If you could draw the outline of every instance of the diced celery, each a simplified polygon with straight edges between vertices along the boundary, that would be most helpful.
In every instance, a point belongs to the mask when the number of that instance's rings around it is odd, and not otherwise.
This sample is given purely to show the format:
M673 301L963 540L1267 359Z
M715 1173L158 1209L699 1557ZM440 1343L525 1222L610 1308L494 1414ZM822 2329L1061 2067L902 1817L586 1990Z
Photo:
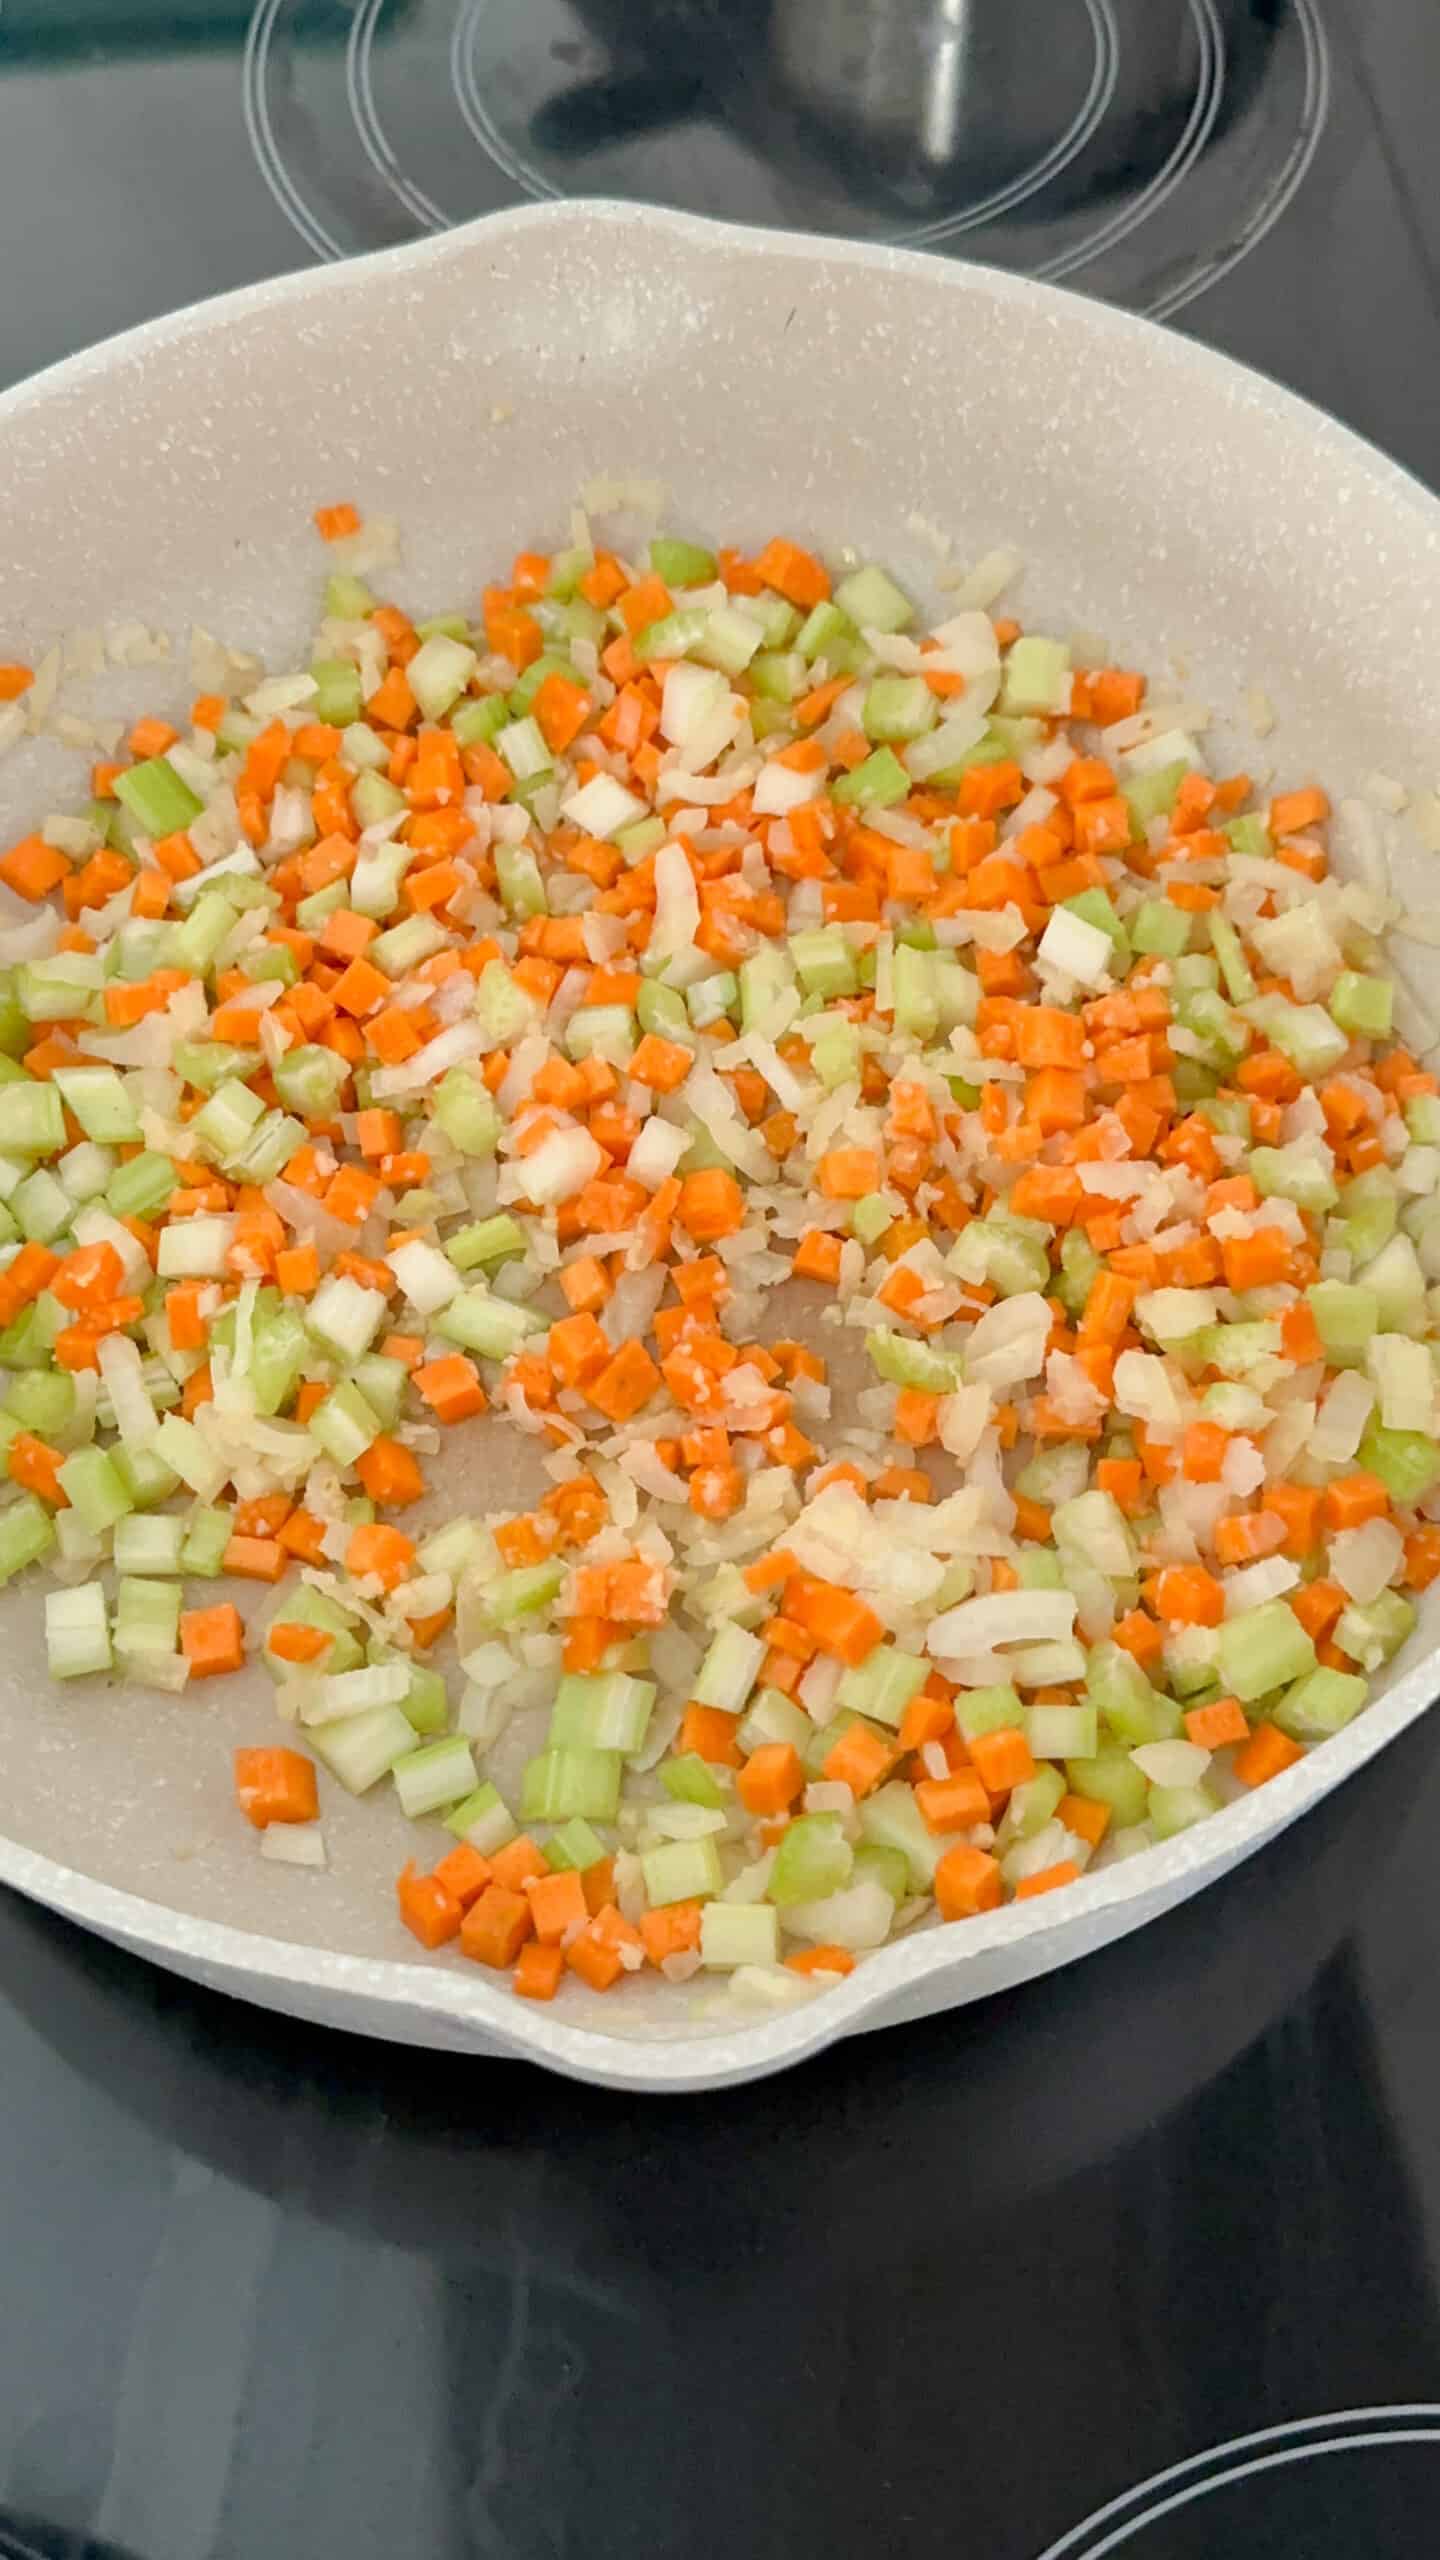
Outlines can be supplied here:
M1279 1196L1293 1201L1298 1207L1320 1216L1334 1208L1340 1195L1323 1151L1299 1138L1286 1146L1254 1148L1248 1160L1248 1171L1262 1197Z
M875 749L863 762L840 776L831 786L831 797L837 803L848 806L888 806L907 798L910 788L910 777L890 746L882 746Z
M885 1328L876 1328L865 1335L865 1349L878 1375L888 1383L941 1395L954 1392L961 1373L961 1354L944 1351L928 1343L902 1336Z
M775 1967L780 1961L779 1917L776 1910L762 1903L736 1904L708 1901L701 1916L700 1955L705 1969L730 1971L747 1966Z
M697 1703L737 1714L744 1707L767 1650L762 1639L733 1624L719 1628L692 1682L691 1695Z
M350 1381L343 1381L320 1403L310 1417L307 1428L318 1446L342 1468L350 1467L379 1436L381 1421L359 1390Z
M1320 1281L1309 1285L1306 1294L1328 1360L1339 1365L1355 1365L1363 1361L1370 1338L1381 1326L1379 1298L1372 1288L1338 1281Z
M1114 1642L1107 1640L1091 1647L1086 1666L1085 1702L1094 1707L1108 1732L1132 1747L1149 1742L1176 1738L1181 1729L1180 1713L1174 1702L1155 1690L1134 1658Z
M867 737L876 743L907 743L921 737L936 724L936 700L922 675L906 676L885 671L871 679L862 708L862 726Z
M1342 1029L1360 1038L1385 1039L1390 1035L1393 1011L1394 987L1390 980L1344 970L1337 978L1328 999L1329 1010L1335 1021Z
M467 1840L484 1855L492 1854L516 1836L518 1826L493 1783L484 1782L444 1817L445 1827L458 1837Z
M635 1047L634 1016L628 1005L608 1005L583 1006L571 1016L564 1033L566 1053L577 1063L591 1056L598 1056L620 1067L627 1062Z
M1110 1747L1088 1756L1066 1760L1066 1776L1070 1789L1079 1797L1108 1806L1116 1825L1123 1827L1139 1823L1145 1818L1148 1790L1144 1774L1132 1761L1129 1750Z
M405 667L406 678L426 720L440 721L465 690L477 665L476 653L463 642L437 631L424 642Z
M956 1276L973 1284L990 1285L1003 1297L1045 1290L1049 1275L1048 1229L1033 1220L1013 1218L994 1210L986 1217L973 1220L947 1255L947 1266Z
M679 1756L667 1758L661 1765L659 1775L665 1791L674 1801L696 1805L712 1810L722 1810L729 1801L709 1764L694 1751Z
M1163 1786L1151 1785L1148 1790L1148 1817L1155 1840L1162 1841L1172 1837L1221 1809L1219 1799L1205 1786Z
M768 1885L769 1897L778 1907L820 1900L848 1883L852 1865L852 1851L839 1818L829 1814L800 1815L788 1825L780 1840Z
M573 1817L602 1822L613 1822L618 1809L623 1759L618 1751L582 1747L550 1748L528 1762L523 1772L521 1811L523 1821L560 1821Z
M4 1408L21 1426L47 1440L52 1440L69 1425L76 1409L76 1390L73 1378L63 1371L25 1371L11 1378L4 1390Z
M364 1794L413 1750L413 1728L399 1705L385 1704L308 1728L306 1739L325 1767L351 1794Z
M957 1697L955 1711L960 1732L967 1743L979 1735L1012 1727L1024 1729L1024 1712L1018 1692L1011 1683L999 1683L964 1691Z
M1293 1684L1269 1710L1270 1720L1292 1738L1304 1742L1322 1739L1348 1723L1366 1702L1367 1684L1365 1678L1320 1666Z
M312 661L309 672L317 690L308 708L315 720L345 730L360 721L362 708L362 686L358 666L349 660L332 658Z
M116 1166L106 1186L106 1203L113 1215L122 1220L129 1217L153 1219L165 1208L178 1185L172 1161L168 1156L152 1149L144 1149L139 1154Z
M697 1839L666 1842L641 1854L641 1868L647 1899L652 1907L661 1907L674 1902L717 1895L725 1882L713 1834Z
M507 1213L501 1213L459 1230L447 1239L444 1252L456 1271L465 1272L477 1268L494 1268L526 1250L525 1236L517 1221Z
M480 1158L493 1156L500 1132L500 1115L494 1100L473 1072L458 1066L447 1071L436 1090L431 1107L437 1124L461 1154Z
M806 690L809 674L804 661L795 651L762 650L753 658L748 671L751 685L764 702L788 706Z
M704 547L677 537L657 536L649 544L649 566L668 588L675 589L706 585L714 581L718 574L715 555Z
M1100 1259L1088 1237L1077 1228L1066 1230L1061 1247L1061 1271L1056 1291L1071 1316L1082 1314L1091 1289L1100 1270Z
M939 973L933 953L899 943L893 954L893 1006L896 1029L925 1044L935 1038L940 1024Z
M24 1157L54 1153L63 1148L65 1141L64 1108L60 1093L53 1082L7 1081L4 1099L4 1143L6 1152Z
M108 1144L125 1144L141 1138L140 1118L125 1084L113 1066L92 1066L56 1067L53 1080L67 1106L89 1138Z
M1066 1781L1060 1770L1047 1764L1038 1768L1031 1778L1024 1781L1012 1791L997 1836L997 1851L1002 1855L1017 1842L1034 1837L1049 1823L1066 1791ZM1031 1710L1032 1714L1059 1711Z
M130 1501L137 1512L144 1512L167 1500L179 1490L181 1479L153 1445L134 1447L117 1442L108 1453Z
M914 609L902 591L882 568L870 565L853 572L841 581L835 590L834 605L858 630L873 629L888 633L905 630L914 620Z
M1130 919L1129 931L1133 950L1143 955L1155 955L1174 960L1188 950L1193 921L1190 914L1164 900L1143 900Z
M1420 1502L1440 1478L1440 1444L1421 1431L1388 1428L1373 1418L1367 1424L1357 1451L1356 1464L1379 1478L1395 1503L1410 1506Z
M1359 1285L1374 1295L1378 1310L1378 1329L1408 1333L1421 1332L1425 1319L1425 1280L1414 1245L1407 1234L1395 1234L1357 1276Z
M56 1542L52 1515L36 1495L27 1493L0 1511L0 1583L7 1582L17 1573L49 1552Z
M53 1679L71 1679L109 1670L113 1665L104 1588L98 1581L48 1592L45 1601L45 1626L48 1672Z
M554 1601L564 1578L564 1568L557 1560L537 1565L517 1568L498 1575L490 1582L486 1592L486 1604L491 1617L497 1625L503 1626L540 1613Z
M765 1686L754 1695L740 1723L736 1737L742 1751L748 1754L769 1743L786 1742L802 1752L812 1740L814 1729L808 1716L781 1689Z
M185 1526L180 1559L183 1573L215 1579L222 1572L224 1555L233 1529L233 1516L229 1511L215 1507L202 1507L192 1514ZM292 1605L286 1612L293 1617L300 1614L299 1607Z
M841 924L831 924L791 936L789 952L804 993L825 998L853 995L859 986L855 958ZM742 996L746 983L742 969Z
M905 1860L912 1888L919 1893L930 1890L940 1857L951 1843L946 1836L929 1831L910 1786L900 1779L892 1780L861 1801L858 1817L863 1842L899 1853Z
M1279 995L1259 997L1246 1006L1247 1017L1280 1049L1305 1078L1318 1078L1337 1065L1348 1047L1347 1037L1319 1004L1293 1004Z
M860 632L852 618L833 601L824 601L813 608L796 635L795 645L800 655L810 664L823 657L836 672L854 672L862 662L865 654Z
M1014 641L1006 657L999 707L1003 714L1013 716L1062 714L1068 710L1071 696L1071 662L1069 648L1063 642L1027 634Z
M111 1457L96 1447L77 1449L59 1467L56 1474L68 1502L76 1511L86 1528L96 1535L110 1528L134 1507Z
M413 1820L449 1807L471 1794L477 1781L470 1746L463 1736L449 1735L411 1750L392 1762L391 1772L403 1811Z
M553 1748L585 1748L630 1755L642 1747L656 1697L655 1683L623 1672L595 1674L566 1674L559 1683L551 1715L548 1740Z
M477 1287L462 1292L433 1318L434 1329L461 1348L487 1358L502 1360L510 1357L524 1339L545 1328L545 1319L525 1308Z
M364 1286L345 1273L326 1277L306 1309L305 1322L314 1338L348 1364L354 1362L368 1349L387 1314L383 1292Z
M40 1167L30 1174L11 1195L8 1216L27 1241L51 1244L69 1229L76 1205L63 1186L48 1169Z
M924 1658L905 1652L887 1642L876 1645L861 1664L845 1670L836 1695L840 1704L891 1727L898 1728L907 1706L924 1685L930 1666Z
M860 1039L857 1025L843 1016L822 1013L801 1024L801 1036L811 1040L811 1061L814 1072L829 1093L848 1083L858 1082L860 1071Z
M1228 1620L1219 1628L1217 1668L1224 1689L1245 1704L1304 1676L1316 1667L1314 1642L1284 1600L1278 1598Z
M536 695L551 674L560 674L573 682L575 671L569 658L546 649L523 671L508 697L511 718L522 718L530 712Z
M362 579L346 573L336 573L327 578L324 590L324 610L326 618L341 621L357 621L366 619L376 610L376 598Z
M1137 837L1143 835L1151 819L1157 816L1169 816L1189 768L1184 760L1177 760L1149 771L1136 771L1127 775L1121 785L1121 792L1129 808L1134 832ZM1169 909L1170 915L1182 915L1184 911Z
M116 773L113 786L116 797L148 836L158 839L183 830L201 815L204 803L183 781L167 758L161 755L136 764Z
M178 1646L182 1593L177 1582L122 1576L117 1585L113 1640L116 1653L122 1657L173 1654Z
M1037 1758L1053 1760L1088 1759L1096 1756L1099 1746L1097 1709L1085 1706L1037 1706L1028 1709L1025 1719L1025 1730L1032 1751Z
M1386 1590L1369 1604L1352 1603L1341 1615L1335 1630L1335 1642L1367 1675L1375 1672L1407 1641L1418 1620L1414 1605L1397 1592Z
M135 1513L117 1520L113 1535L113 1560L119 1573L146 1578L181 1574L184 1523L175 1515Z

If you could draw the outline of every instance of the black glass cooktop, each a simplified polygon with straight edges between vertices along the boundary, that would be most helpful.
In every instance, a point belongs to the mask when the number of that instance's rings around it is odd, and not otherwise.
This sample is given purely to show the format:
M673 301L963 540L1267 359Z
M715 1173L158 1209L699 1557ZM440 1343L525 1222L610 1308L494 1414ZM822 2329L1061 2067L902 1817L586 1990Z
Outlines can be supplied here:
M788 2078L724 2096L661 2103L579 2090L513 2066L405 2053L276 2021L186 1987L13 1900L0 1900L0 2553L145 2560L727 2560L943 2560L974 2550L993 2560L1425 2560L1440 2544L1440 1749L1423 1725L1260 1859L1141 1937L1001 2001L850 2044ZM1150 311L1294 383L1440 486L1440 204L1433 182L1440 15L1432 0L69 0L0 0L0 382L151 314L271 272L407 238L527 197L597 192L975 256Z

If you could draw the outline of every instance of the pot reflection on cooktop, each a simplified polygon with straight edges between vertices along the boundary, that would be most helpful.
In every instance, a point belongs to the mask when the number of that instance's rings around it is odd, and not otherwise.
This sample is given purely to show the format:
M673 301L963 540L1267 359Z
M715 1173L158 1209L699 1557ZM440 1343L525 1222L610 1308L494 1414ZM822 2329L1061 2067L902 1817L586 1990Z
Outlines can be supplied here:
M257 0L246 54L246 112L265 178L310 246L326 256L415 236L522 197L604 193L735 219L932 246L1050 278L1160 313L1174 310L1244 256L1285 209L1304 175L1325 121L1329 62L1316 0L356 0L341 49L329 0Z

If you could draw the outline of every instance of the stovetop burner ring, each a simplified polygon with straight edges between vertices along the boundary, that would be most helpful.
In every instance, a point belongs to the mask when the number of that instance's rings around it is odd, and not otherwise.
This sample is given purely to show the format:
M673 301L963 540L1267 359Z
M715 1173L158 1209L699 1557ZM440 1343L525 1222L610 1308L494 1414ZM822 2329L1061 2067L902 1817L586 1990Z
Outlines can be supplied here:
M868 91L885 65L870 0L805 0L837 38L804 51L795 0L745 0L755 61L731 78L709 41L714 0L654 0L648 18L634 0L355 0L327 49L303 0L256 0L247 34L243 88L250 139L266 183L311 250L326 259L434 233L505 202L599 192L711 213L970 254L1168 317L1230 270L1266 236L1302 184L1327 121L1329 50L1317 0L1170 0L1082 0L1046 26L1046 81L1017 84L1014 49L1039 42L1018 19L971 21L954 0L911 0L885 27L910 29L917 93L901 103L942 129L907 161L893 96ZM694 26L693 67L678 72L677 33ZM653 77L640 72L647 29L656 33ZM423 150L425 182L410 174Z

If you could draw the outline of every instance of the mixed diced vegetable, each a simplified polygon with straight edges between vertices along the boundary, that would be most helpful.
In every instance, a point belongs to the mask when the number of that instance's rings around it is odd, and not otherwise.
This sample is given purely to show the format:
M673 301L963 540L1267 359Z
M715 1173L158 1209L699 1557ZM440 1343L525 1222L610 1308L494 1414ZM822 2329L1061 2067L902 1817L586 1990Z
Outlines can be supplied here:
M580 522L571 548L523 555L480 603L418 623L340 565L307 666L266 679L226 661L181 728L147 715L89 793L0 857L0 878L38 913L0 981L0 1578L43 1562L50 1672L176 1691L259 1659L274 1678L277 1725L235 1755L235 1792L267 1855L322 1865L325 1789L391 1789L418 1832L397 1905L413 1937L509 1973L529 1999L644 1971L721 1974L760 2004L798 1998L919 1921L963 1921L1169 1839L1280 1772L1356 1715L1440 1566L1440 1092L1395 1036L1383 897L1331 875L1320 787L1260 794L1126 672L969 602L920 634L911 598L875 564L837 573L784 537L751 558L672 537L621 557ZM473 1436L477 1486L497 1434L523 1437L548 1489L521 1513L436 1502L426 1462ZM534 1743L506 1797L490 1762L530 1718ZM343 505L316 518L342 563L360 518ZM275 1587L262 1622L224 1593L236 1581ZM30 670L4 665L0 696L24 707Z

